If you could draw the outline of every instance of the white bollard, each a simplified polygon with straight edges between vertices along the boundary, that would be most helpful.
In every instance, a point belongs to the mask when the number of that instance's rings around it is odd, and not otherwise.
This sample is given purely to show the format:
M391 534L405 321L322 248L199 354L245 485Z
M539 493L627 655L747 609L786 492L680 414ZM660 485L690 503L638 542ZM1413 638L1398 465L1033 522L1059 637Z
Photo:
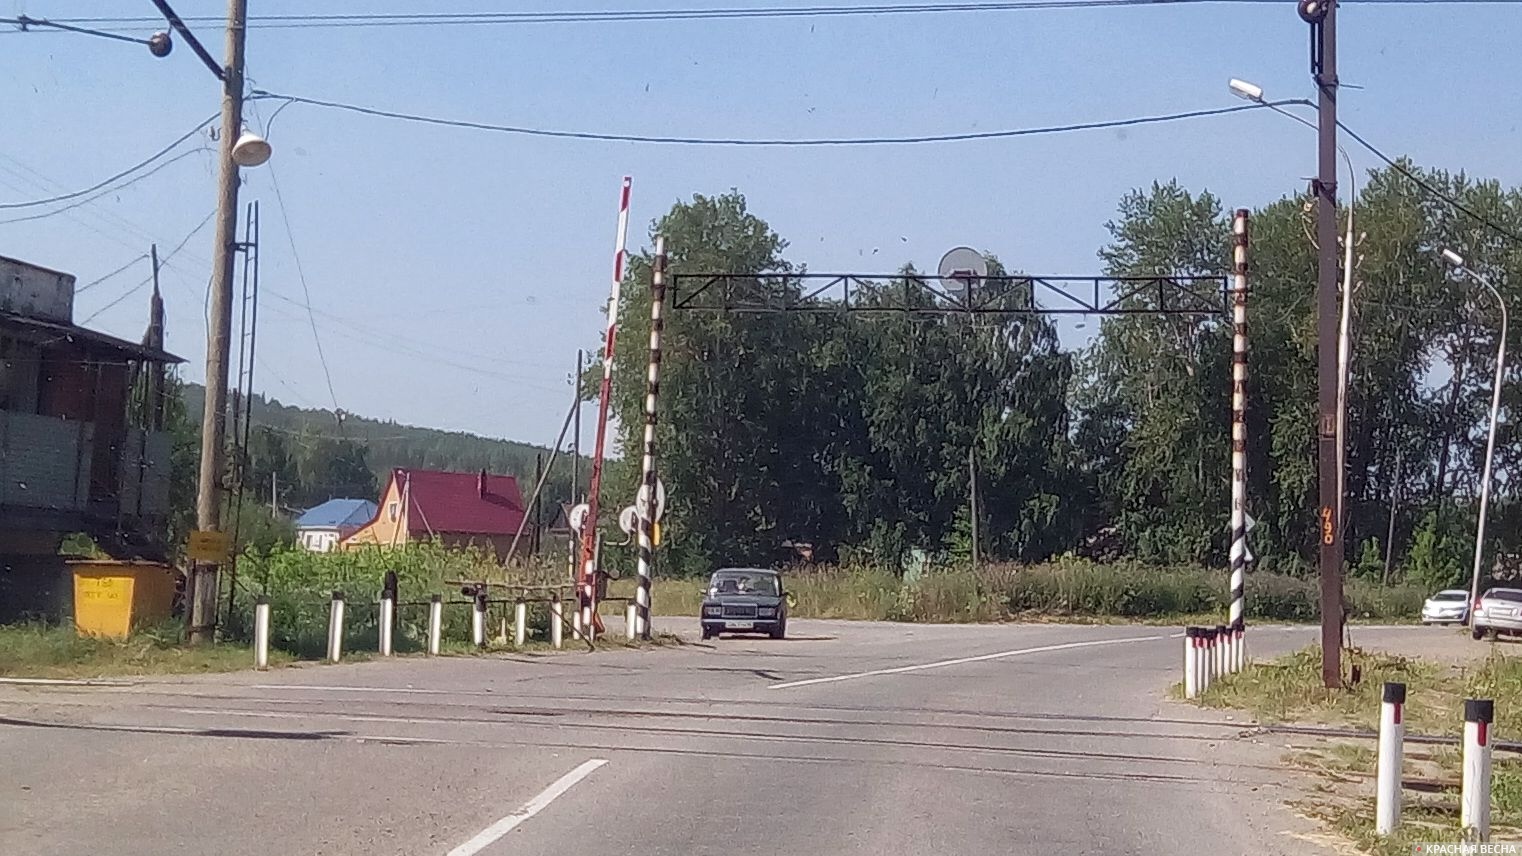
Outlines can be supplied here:
M259 596L256 601L254 623L254 642L255 666L257 670L267 670L269 649L271 608L266 596Z
M1214 628L1217 642L1214 667L1216 676L1225 676L1228 672L1226 665L1229 642L1227 628L1223 625L1218 625Z
M558 649L563 645L564 616L563 603L556 595L551 601L550 606L551 617L550 622L550 640L553 648Z
M437 656L440 652L441 644L443 603L441 595L435 594L431 599L429 606L427 649L429 655Z
M573 640L580 640L582 637L582 620L580 610L573 611L572 620L572 636Z
M1461 806L1461 826L1467 843L1484 843L1489 842L1491 801L1492 736L1490 731L1494 715L1493 700L1467 699L1464 706L1464 719Z
M472 644L479 649L487 646L487 605L486 598L482 595L478 595L473 599L472 610Z
M1201 684L1201 692L1207 691L1214 678L1214 653L1216 641L1213 628L1206 627L1202 629L1204 646L1202 652L1203 665L1202 669L1203 677Z
M383 595L380 600L379 609L379 622L378 645L380 655L384 657L393 656L393 633L395 613L395 601L390 595Z
M1245 625L1234 628L1234 646L1233 650L1234 658L1234 667L1233 671L1239 672L1244 669L1247 663L1245 644Z
M1184 630L1184 694L1186 699L1198 698L1199 692L1197 670L1196 642L1197 628L1187 626Z
M1205 627L1195 627L1194 645L1195 651L1195 685L1197 694L1203 694L1207 684L1207 641Z
M637 605L632 601L626 605L626 639L631 641L635 639L637 634Z
M1407 689L1405 683L1387 682L1383 686L1383 696L1379 726L1376 785L1376 815L1375 832L1379 835L1391 835L1399 825L1401 809L1401 780L1404 732L1403 711Z
M514 642L515 646L520 648L525 645L527 638L527 604L522 600L518 600L515 605L515 615Z
M339 591L333 591L330 609L330 623L329 627L327 656L329 661L335 663L340 662L342 653L343 630L345 607L344 594Z

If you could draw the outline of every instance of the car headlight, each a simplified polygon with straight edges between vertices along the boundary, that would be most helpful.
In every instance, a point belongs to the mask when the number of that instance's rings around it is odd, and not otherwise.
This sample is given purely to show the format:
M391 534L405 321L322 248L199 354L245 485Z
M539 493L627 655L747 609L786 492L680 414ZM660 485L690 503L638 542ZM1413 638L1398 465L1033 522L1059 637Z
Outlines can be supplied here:
M704 605L703 610L704 617L718 617L722 615L722 607L719 605Z
M758 608L758 617L765 618L771 618L777 615L777 607L763 607Z

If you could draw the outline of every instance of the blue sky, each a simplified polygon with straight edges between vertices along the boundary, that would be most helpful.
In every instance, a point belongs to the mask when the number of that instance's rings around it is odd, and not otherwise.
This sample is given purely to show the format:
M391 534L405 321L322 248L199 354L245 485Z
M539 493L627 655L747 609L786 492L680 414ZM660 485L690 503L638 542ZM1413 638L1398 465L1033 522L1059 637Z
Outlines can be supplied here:
M256 386L279 400L417 424L550 443L564 415L576 348L601 341L620 176L634 176L631 247L647 247L647 224L678 200L735 187L791 244L790 257L814 270L891 270L907 261L929 268L947 248L968 243L1036 274L1091 274L1118 198L1130 188L1169 178L1216 193L1228 207L1259 205L1301 186L1314 169L1314 134L1267 110L1162 126L986 142L847 149L728 149L545 140L415 125L293 105L273 123L271 164L246 172L243 199L262 203L264 308ZM1228 77L1252 79L1274 97L1310 97L1306 29L1287 2L807 19L360 29L252 30L248 74L260 88L452 118L565 129L702 136L817 137L955 132L1069 123L1230 105ZM1393 154L1519 185L1517 81L1522 13L1516 6L1346 5L1340 11L1343 81L1343 120ZM182 43L163 61L137 46L73 35L0 33L0 203L86 187L153 152L219 109L219 86ZM62 215L0 226L0 253L72 272L85 284L125 264L156 240L165 253L205 220L215 204L211 143L132 186ZM165 269L170 349L188 358L185 377L202 379L211 226L198 231ZM149 274L142 262L78 295L75 320L134 339L146 324L146 289L104 309ZM151 3L3 0L0 13L54 17L152 13ZM298 270L273 187L277 179L332 374L332 396L320 370ZM324 4L334 11L417 12L415 2ZM742 0L665 0L628 9L755 5ZM310 11L313 4L251 0L254 15ZM557 0L514 5L527 10L608 8L609 4ZM178 0L182 15L221 14L221 0ZM199 35L220 56L219 29L200 24ZM481 11L485 0L452 0L449 11ZM1087 333L1064 321L1064 341L1079 345ZM265 101L249 119L260 128L275 106ZM1360 171L1374 160L1347 144Z

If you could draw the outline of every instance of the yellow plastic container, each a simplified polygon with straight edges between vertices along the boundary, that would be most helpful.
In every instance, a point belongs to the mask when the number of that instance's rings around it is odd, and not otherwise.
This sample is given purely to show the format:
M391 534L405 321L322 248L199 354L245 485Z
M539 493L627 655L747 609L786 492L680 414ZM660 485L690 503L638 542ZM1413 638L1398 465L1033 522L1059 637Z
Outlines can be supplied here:
M82 634L125 638L134 627L161 622L170 618L175 590L175 573L172 567L163 564L106 560L70 561L74 583L74 619L77 632Z

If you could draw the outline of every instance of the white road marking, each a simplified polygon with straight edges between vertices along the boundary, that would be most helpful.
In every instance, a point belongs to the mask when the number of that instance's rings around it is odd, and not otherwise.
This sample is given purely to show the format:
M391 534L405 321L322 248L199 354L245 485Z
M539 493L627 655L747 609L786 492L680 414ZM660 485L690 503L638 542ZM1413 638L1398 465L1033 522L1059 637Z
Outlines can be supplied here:
M483 830L471 839L449 851L448 856L473 856L492 844L523 822L537 814L598 768L608 763L606 759L591 759L565 774L528 802Z
M134 686L135 682L130 681L103 679L59 679L37 678L8 677L0 679L0 684L11 685L69 686L90 686L123 687Z
M378 687L333 685L254 684L251 688L268 690L323 691L342 692L413 694L436 695L501 695L484 691L429 689L406 687Z
M767 689L774 690L851 680L874 676L898 674L1037 653L1118 644L1160 640L1174 638L1181 634L1163 634L1151 636L1096 640L1042 646L891 668L772 684L768 685Z

